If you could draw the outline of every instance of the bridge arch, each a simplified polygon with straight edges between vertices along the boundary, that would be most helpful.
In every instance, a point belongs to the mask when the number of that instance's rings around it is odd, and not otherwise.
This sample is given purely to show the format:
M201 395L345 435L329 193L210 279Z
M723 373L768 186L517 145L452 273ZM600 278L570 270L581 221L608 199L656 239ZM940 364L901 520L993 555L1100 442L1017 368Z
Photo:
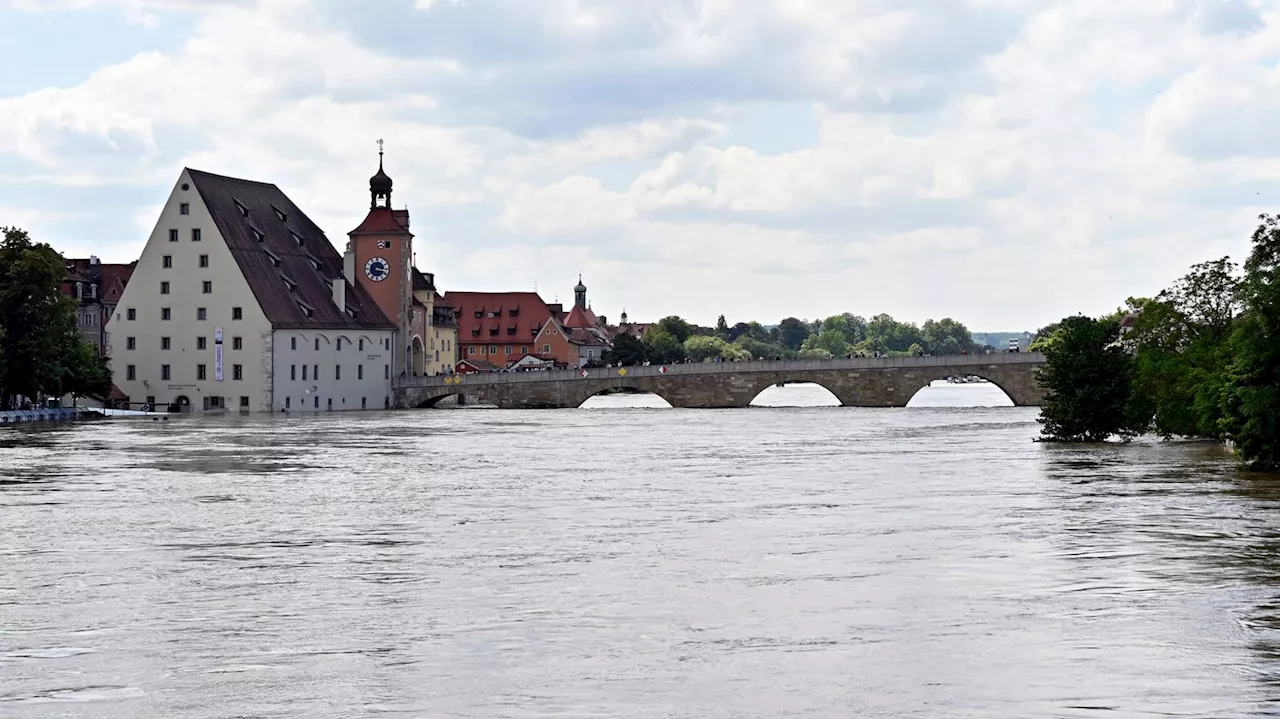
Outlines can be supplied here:
M952 375L931 380L918 388L907 401L906 407L986 407L1013 406L1017 404L1010 394L997 382L978 375Z
M606 407L589 407L588 403L593 399L605 397L624 396L637 397L646 396L655 398L663 404L620 406L616 408L639 409L665 409L674 407L673 403L659 392L646 388L641 388L625 384L605 387L585 397L575 406L579 408L596 409Z
M768 381L759 384L748 402L748 406L779 407L805 407L844 406L836 392L822 382L807 378L803 379L780 379L772 378ZM793 392L802 387L806 389L809 396L803 397L794 394L789 397L783 393L781 403L774 401L777 389L786 392L785 387L791 387ZM800 404L789 403L797 401L805 402ZM762 396L767 401L761 402Z

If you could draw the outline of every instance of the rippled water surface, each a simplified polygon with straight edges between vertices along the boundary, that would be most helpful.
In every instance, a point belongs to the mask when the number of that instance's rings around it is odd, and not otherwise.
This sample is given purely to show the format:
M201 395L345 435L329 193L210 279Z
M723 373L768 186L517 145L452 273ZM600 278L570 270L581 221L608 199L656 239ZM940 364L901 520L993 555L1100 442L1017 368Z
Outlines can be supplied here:
M1279 491L1274 481L1241 475L1218 450L1194 443L1057 447L1034 444L1036 409L954 407L1006 401L993 387L935 387L906 409L776 408L712 411L635 408L655 398L598 398L579 411L457 410L99 423L46 431L0 430L0 717L761 717L1280 716ZM773 389L760 403L821 403L822 389Z

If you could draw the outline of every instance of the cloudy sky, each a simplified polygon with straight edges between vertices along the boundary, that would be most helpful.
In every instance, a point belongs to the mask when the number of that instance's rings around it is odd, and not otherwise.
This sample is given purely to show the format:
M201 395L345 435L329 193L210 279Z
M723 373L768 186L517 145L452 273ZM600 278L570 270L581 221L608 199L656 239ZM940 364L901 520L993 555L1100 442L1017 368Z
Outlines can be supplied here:
M368 208L367 180L376 168L376 139L385 138L396 203L412 211L419 263L445 290L537 290L566 301L581 270L598 313L644 321L675 313L703 323L854 312L915 320L952 315L976 330L1028 330L1074 312L1098 313L1164 286L1195 262L1228 254L1243 258L1258 213L1280 208L1280 0L443 0L0 0L0 225L19 225L68 254L122 262L136 258L182 166L278 184L340 245Z

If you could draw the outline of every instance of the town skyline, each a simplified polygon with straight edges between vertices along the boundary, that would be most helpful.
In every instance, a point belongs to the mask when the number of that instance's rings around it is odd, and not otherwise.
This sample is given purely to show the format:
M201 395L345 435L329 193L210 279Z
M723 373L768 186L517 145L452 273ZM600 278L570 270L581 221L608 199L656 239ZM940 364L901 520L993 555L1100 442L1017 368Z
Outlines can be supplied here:
M419 264L448 286L477 291L534 290L565 303L580 271L603 312L650 320L674 314L707 326L718 316L765 322L866 310L913 321L951 316L981 331L1033 330L1070 313L1106 313L1132 294L1153 294L1205 255L1243 257L1254 218L1278 199L1272 135L1280 110L1267 94L1270 50L1280 42L1276 8L1240 2L1189 2L1150 8L1080 8L1068 3L901 4L647 3L631 5L389 2L373 13L351 3L239 2L218 5L172 0L0 1L0 38L17 57L59 57L0 77L0 216L73 256L125 262L139 254L173 176L183 167L272 182L308 209L336 247L361 218L362 181L379 138L386 139L388 168L403 188L397 200L418 218Z

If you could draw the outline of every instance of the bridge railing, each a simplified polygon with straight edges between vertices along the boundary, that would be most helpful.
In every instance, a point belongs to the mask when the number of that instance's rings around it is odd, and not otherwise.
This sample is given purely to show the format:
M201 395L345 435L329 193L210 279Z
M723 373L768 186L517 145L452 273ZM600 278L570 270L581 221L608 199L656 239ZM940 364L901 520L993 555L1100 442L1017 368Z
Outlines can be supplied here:
M626 369L625 377L728 374L735 373L908 368L919 367L979 367L997 365L1036 365L1045 363L1044 354L1037 352L1015 353L998 352L990 354L901 357L867 357L806 360L759 360L732 362L712 362L585 369L483 373L460 375L441 375L398 378L394 385L399 388L442 386L456 382L458 377L463 377L466 384L497 384L618 378L620 369Z

